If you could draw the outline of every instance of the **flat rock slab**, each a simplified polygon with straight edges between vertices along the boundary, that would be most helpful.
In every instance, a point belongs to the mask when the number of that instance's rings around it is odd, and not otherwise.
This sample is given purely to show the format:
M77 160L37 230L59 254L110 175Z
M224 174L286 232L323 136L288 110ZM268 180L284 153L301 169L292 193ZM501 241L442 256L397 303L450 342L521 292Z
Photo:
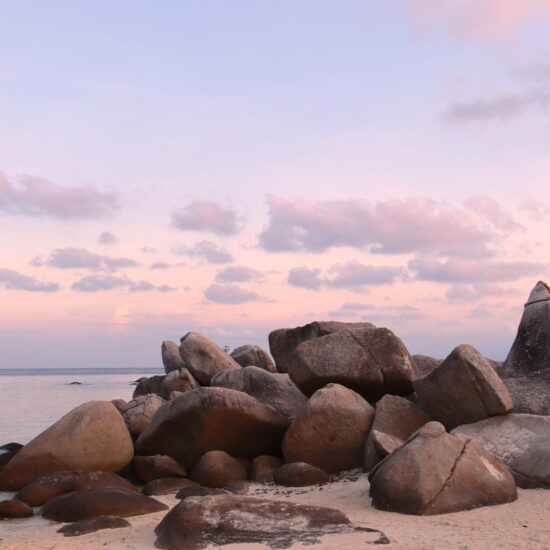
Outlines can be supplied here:
M476 439L489 451L501 458L511 470L516 480L517 485L524 488L550 488L550 416L545 416L522 414L509 414L504 416L495 417L475 423L461 426L455 429L452 433Z
M48 501L42 509L42 517L61 522L74 522L92 518L103 515L111 515L121 517L128 517L166 510L168 506L156 500L144 495L121 490L107 489L89 489L65 494Z
M233 494L209 496L199 499L190 498L179 504L169 512L155 530L157 537L155 547L171 550L199 550L211 545L263 543L273 548L289 548L293 543L313 544L319 541L320 537L329 534L360 532L365 533L365 544L388 543L387 538L378 530L354 526L341 511L328 508L302 505L288 502L274 501Z
M131 527L131 524L123 518L116 516L103 515L90 519L72 523L64 526L57 530L58 533L62 533L66 537L75 536L79 536L95 532L101 530Z

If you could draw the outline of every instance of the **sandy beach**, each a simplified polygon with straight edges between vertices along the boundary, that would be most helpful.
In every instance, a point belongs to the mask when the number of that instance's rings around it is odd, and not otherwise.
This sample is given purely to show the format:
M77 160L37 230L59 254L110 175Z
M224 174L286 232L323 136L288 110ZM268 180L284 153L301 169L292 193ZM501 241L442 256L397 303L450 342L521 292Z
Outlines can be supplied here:
M369 483L366 475L361 475L358 479L337 481L326 485L303 488L283 488L272 486L259 486L251 491L249 495L264 498L287 500L303 504L310 504L337 508L345 512L356 525L377 529L385 533L390 541L386 548L425 550L448 548L467 550L486 550L492 548L524 548L532 550L550 548L550 491L518 489L519 499L513 503L436 516L420 517L378 511L371 506L368 494ZM166 513L165 512L129 518L132 528L103 531L78 537L66 538L56 532L61 525L38 517L30 520L13 520L0 523L0 549L5 550L95 550L102 548L132 550L149 550L154 548L154 529ZM357 533L342 535L329 535L322 538L313 548L320 549L355 549L365 546L366 534ZM234 544L223 547L229 549L264 549L269 547L258 544ZM178 501L171 496L156 498L173 507ZM306 548L304 544L298 543L291 548Z

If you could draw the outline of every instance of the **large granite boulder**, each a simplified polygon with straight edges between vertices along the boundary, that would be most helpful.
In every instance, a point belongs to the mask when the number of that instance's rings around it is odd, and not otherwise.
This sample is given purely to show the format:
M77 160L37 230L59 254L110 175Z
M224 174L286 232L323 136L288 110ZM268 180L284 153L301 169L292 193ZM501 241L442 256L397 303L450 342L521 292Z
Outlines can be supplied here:
M134 486L124 478L112 472L101 472L67 471L45 476L27 485L16 494L16 498L34 507L41 506L49 500L65 493L82 490L102 488L121 489L132 492L137 492Z
M132 463L135 472L137 476L143 483L147 483L153 480L163 478L183 478L187 477L187 471L178 464L172 457L164 455L154 455L152 456L135 456Z
M129 431L133 438L137 438L141 433L149 424L152 418L156 412L166 401L156 394L139 395L129 402L123 410L122 414Z
M171 510L156 528L157 539L154 545L158 548L173 550L201 549L212 546L235 545L251 543L264 544L272 548L288 548L294 543L314 544L321 537L328 534L348 533L359 532L363 543L387 540L383 534L372 529L355 527L341 511L320 507L302 505L286 501L274 501L233 494L221 494L194 498L187 498Z
M318 389L329 383L337 383L352 389L369 400L376 400L386 393L401 395L408 395L413 392L412 383L414 376L412 359L402 341L386 328L349 328L304 341L298 345L287 359L286 364L290 377L303 393L310 396Z
M120 517L128 517L147 514L167 510L168 506L152 498L139 493L126 491L118 489L89 489L81 491L68 493L59 496L47 502L43 507L41 513L44 518L60 522L76 522L104 515L108 515Z
M255 345L244 345L237 348L231 353L231 357L240 365L243 367L251 366L255 366L272 373L276 373L277 370L273 361L269 354L259 346Z
M272 409L247 394L232 389L213 387L204 387L187 393L163 405L157 412L149 425L136 441L136 449L139 454L167 454L188 470L192 468L201 456L211 450L222 450L236 457L251 459L262 454L279 454L282 437L288 425L288 420Z
M374 418L374 409L367 401L354 391L337 384L330 384L314 393L307 403L303 411L293 422L285 434L283 441L283 452L286 462L305 462L331 473L361 466L364 446Z
M403 513L421 515L432 515L467 510L483 506L510 502L518 498L513 476L507 467L499 458L485 450L477 441L454 436L446 432L444 426L437 422L430 422L413 435L404 445L388 456L371 471L369 478L371 482L370 493L374 506L380 509Z
M488 450L503 460L511 470L518 486L526 488L550 488L550 417L524 414L509 414L507 415L494 417L471 424L461 426L453 430L453 434L474 438Z
M525 306L516 337L511 349L499 373L514 400L514 412L538 415L550 415L550 289L544 282L539 281L532 291Z
M366 442L363 460L363 468L367 473L386 456L398 448L415 432L432 419L425 412L407 399L399 396L387 395L377 402L374 420Z
M273 474L273 481L278 485L293 487L299 487L316 485L328 482L330 478L329 474L320 468L303 462L292 462L280 466Z
M184 393L200 387L200 385L188 369L183 369L173 370L169 373L166 376L162 383L163 396L165 399L169 399L172 392L179 392Z
M300 391L287 374L272 373L255 366L250 366L238 369L228 369L217 374L210 380L210 386L234 389L248 394L290 419L295 418L303 409L307 400L306 396Z
M513 406L512 400L506 388L491 364L474 347L467 345L462 345L455 348L447 358L437 367L428 374L414 381L414 386L420 406L434 419L441 422L449 429L465 424L508 412Z
M223 370L237 368L241 368L239 364L227 353L205 335L193 332L189 332L181 339L181 343L179 349L180 355L186 367L200 384L204 385L208 385L212 377Z
M214 488L223 488L231 481L245 480L248 479L248 471L242 460L233 457L224 451L213 450L204 454L195 465L190 475L190 479L203 486Z
M372 324L367 322L351 323L332 321L322 321L320 322L313 322L306 325L294 328L285 328L272 331L269 335L269 343L271 354L275 360L277 371L284 373L288 372L288 361L297 346L301 343L307 340L313 339L346 329L355 328L374 328Z
M53 473L75 469L81 470L114 472L120 470L133 459L133 447L132 440L122 416L110 401L92 401L81 405L72 410L26 445L10 460L0 472L0 490L17 490L45 475Z
M168 340L162 341L161 350L162 360L166 374L168 374L175 370L180 370L185 368L185 364L182 359L179 352L179 345L175 342Z

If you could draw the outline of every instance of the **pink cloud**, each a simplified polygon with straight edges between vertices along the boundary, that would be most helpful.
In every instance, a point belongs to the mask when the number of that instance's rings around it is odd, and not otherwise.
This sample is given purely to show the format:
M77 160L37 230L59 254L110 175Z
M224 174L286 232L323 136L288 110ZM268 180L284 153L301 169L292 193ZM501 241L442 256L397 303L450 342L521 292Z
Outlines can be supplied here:
M0 269L0 285L9 290L20 290L32 292L44 292L49 293L58 291L60 288L59 284L51 282L43 282L33 277L22 274L10 269Z
M171 225L175 228L184 231L201 231L210 232L219 235L231 235L238 232L237 214L232 210L223 207L212 201L202 200L204 201L195 201L176 211L172 215Z

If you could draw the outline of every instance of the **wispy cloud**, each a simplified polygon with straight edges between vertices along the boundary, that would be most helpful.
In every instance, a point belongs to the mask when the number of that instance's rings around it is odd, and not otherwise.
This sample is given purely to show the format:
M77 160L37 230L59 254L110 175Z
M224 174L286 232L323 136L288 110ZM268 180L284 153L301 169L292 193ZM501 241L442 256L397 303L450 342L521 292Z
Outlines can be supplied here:
M74 248L69 247L62 249L54 249L47 258L43 259L39 257L35 258L31 261L31 265L38 266L45 265L61 269L85 269L111 271L111 272L121 268L136 267L141 264L129 258L119 257L111 257L92 253L84 249Z
M509 287L503 287L497 284L489 283L481 283L471 284L453 284L447 291L445 295L448 301L453 302L458 302L462 303L473 302L491 297L514 296L523 294L516 289Z
M183 255L194 258L200 259L212 264L222 264L231 263L233 259L232 255L222 247L212 241L202 240L191 246L188 246L180 242L174 243L171 248L171 252L175 255Z
M265 299L256 293L232 284L212 284L205 290L204 295L208 301L220 304L239 304L247 302L265 301Z
M9 269L0 268L0 285L9 290L19 290L33 292L42 292L49 293L58 291L60 288L59 284L51 282L43 282L33 277L25 275Z
M102 232L98 237L98 242L99 244L108 245L112 245L118 243L118 239L115 235L110 232L106 231L107 232Z
M353 302L346 302L337 309L329 312L329 317L346 318L354 320L359 319L375 323L379 321L385 321L389 320L398 321L420 320L428 318L424 312L413 306L404 305L400 306L389 305L381 306L373 304L365 304Z
M244 266L230 266L218 272L215 278L215 282L227 283L244 282L263 279L263 274L256 269Z
M91 293L102 291L107 291L119 288L125 288L130 292L150 292L148 291L169 292L176 289L167 285L155 285L151 282L142 280L134 282L124 277L120 277L104 275L92 275L84 277L78 281L74 282L71 286L72 289L77 291Z
M219 235L233 235L239 231L236 211L223 207L214 202L205 200L203 201L195 201L172 213L172 218L171 225L175 228L184 231L199 231L210 232Z
M169 263L161 261L152 262L149 268L152 270L163 270L168 269L172 267Z
M31 176L20 176L16 182L10 181L5 174L0 173L0 212L33 216L44 216L61 219L88 219L103 218L111 215L118 209L119 203L118 196L114 193L101 192L91 186L79 187L63 187L43 179Z

